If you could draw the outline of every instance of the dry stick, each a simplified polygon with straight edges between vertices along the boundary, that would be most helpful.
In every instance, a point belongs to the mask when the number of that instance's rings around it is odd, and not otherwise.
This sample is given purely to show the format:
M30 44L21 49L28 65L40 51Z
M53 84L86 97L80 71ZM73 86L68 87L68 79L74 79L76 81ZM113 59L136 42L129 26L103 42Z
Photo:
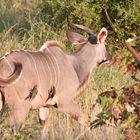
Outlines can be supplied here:
M105 10L105 14L107 19L107 21L115 33L116 31L117 33L117 29L114 27L113 23L110 18L108 14L107 9L103 9Z
M139 39L139 37L138 37L133 33L131 33L132 38L130 38L125 41L125 45L126 47L131 53L134 58L137 62L139 65L140 63L140 56L138 52L132 47L130 43L133 41L135 41ZM137 82L139 82L140 84L140 79L136 78L136 72L135 74L130 77Z
M134 57L138 64L140 64L140 56L136 50L130 45L131 44L126 41L126 46L131 53L133 57Z
M134 41L138 41L140 39L139 35L138 37L134 32L133 32L129 34L133 37L129 39L127 39L128 43ZM128 41L129 40L131 41Z

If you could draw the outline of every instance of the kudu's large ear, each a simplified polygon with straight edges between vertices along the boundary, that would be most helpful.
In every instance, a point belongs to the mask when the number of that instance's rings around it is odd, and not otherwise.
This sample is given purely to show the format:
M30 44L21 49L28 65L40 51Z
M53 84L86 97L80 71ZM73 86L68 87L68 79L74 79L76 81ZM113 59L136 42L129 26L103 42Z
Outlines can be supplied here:
M104 43L106 39L108 33L107 29L103 27L100 31L98 35L97 36L97 43Z
M81 35L81 34L74 32L70 30L67 30L66 34L69 41L73 43L81 43L85 41L84 36Z

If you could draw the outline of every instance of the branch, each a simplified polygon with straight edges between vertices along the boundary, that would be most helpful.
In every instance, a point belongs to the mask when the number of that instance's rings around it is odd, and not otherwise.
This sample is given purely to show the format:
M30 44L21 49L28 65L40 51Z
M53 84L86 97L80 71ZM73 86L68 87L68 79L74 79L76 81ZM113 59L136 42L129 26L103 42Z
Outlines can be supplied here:
M137 62L139 65L140 63L140 56L138 52L130 45L131 44L126 41L126 46L133 56Z
M107 19L107 21L112 29L113 29L114 32L117 32L117 30L114 26L113 23L110 18L108 14L107 9L103 9L105 10L105 14Z

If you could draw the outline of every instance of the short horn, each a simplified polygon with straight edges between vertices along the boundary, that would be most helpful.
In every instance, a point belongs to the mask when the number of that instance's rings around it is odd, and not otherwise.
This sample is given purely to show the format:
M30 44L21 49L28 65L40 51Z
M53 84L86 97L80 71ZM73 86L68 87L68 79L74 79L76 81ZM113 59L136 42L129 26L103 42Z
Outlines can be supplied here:
M14 62L15 68L14 72L7 78L0 78L0 87L5 87L10 85L17 81L17 80L20 76L22 71L22 64L17 62Z

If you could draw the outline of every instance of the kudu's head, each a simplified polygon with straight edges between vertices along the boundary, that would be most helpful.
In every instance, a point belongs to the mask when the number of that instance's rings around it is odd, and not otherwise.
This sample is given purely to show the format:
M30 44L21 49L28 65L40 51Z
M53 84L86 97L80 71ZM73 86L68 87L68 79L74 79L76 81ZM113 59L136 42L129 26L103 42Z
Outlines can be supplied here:
M88 28L82 25L74 24L69 21L68 20L68 24L71 28L75 28L80 29L88 34L88 39L84 39L86 38L82 35L78 33L74 32L69 29L67 32L67 36L68 40L72 42L73 43L74 43L78 44L82 46L82 48L85 47L90 47L92 52L93 50L94 52L94 57L93 55L95 61L98 65L110 59L110 56L108 52L107 51L106 45L105 41L108 33L107 29L103 27L100 31L97 36L94 35L92 31Z

